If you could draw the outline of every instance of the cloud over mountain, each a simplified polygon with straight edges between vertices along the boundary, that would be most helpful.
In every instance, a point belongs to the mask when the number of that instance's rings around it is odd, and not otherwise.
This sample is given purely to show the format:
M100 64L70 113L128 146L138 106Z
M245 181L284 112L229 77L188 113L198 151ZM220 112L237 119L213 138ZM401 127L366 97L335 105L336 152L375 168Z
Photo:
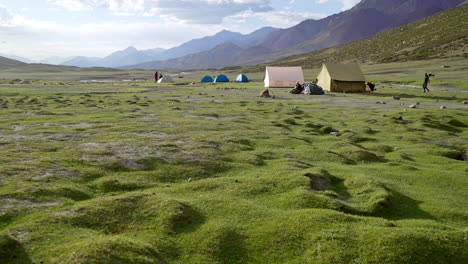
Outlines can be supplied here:
M218 24L222 22L224 18L247 11L257 13L273 11L270 0L50 0L53 4L75 11L80 11L99 8L103 8L108 9L118 14L132 15L155 16L163 17L191 23L204 24Z

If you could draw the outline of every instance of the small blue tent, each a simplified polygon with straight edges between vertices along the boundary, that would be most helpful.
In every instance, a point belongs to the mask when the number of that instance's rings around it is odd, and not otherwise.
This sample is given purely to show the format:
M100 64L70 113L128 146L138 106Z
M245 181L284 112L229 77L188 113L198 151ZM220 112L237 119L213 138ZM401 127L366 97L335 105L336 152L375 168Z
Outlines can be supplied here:
M214 81L212 77L210 76L205 76L201 79L201 83L209 83Z
M219 75L218 75L214 81L215 83L220 82L229 82L229 80L225 75L221 74Z
M246 75L242 74L239 74L236 79L236 82L249 82L249 80Z

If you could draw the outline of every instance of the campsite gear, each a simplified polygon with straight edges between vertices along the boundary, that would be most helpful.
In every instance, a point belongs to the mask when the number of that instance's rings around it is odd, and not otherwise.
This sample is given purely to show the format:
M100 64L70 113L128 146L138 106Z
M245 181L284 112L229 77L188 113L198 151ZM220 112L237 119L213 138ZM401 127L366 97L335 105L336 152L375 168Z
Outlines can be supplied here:
M264 83L266 88L275 87L295 87L296 83L304 84L304 77L302 67L273 67L267 66L265 74Z
M246 75L242 74L239 74L236 79L236 82L249 82L249 80Z
M375 84L368 82L367 81L367 87L368 85L370 89L373 93L375 90Z
M229 79L227 78L228 77L222 74L221 74L217 76L214 80L215 83L222 82L229 82Z
M272 97L271 96L268 89L265 89L265 90L261 92L260 97L268 98Z
M304 85L304 92L302 92L306 95L324 95L325 93L322 88L314 83L307 83L305 84Z
M365 78L358 64L338 64L324 63L320 72L317 78L318 80L317 84L325 91L336 92L366 92L366 87Z
M201 79L201 83L210 83L214 81L214 79L210 76L205 76Z
M166 74L167 75L162 76L158 81L158 83L168 83L173 82L173 78L170 76Z

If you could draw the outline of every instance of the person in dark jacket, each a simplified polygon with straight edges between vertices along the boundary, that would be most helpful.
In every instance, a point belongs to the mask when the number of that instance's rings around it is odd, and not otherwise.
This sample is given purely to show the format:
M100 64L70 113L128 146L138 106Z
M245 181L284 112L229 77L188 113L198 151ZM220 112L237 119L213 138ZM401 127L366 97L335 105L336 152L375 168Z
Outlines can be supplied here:
M423 88L425 93L427 89L427 92L429 92L428 85L430 85L430 78L431 76L435 76L435 75L430 73L430 74L425 73L425 78L423 84Z
M367 85L372 92L376 91L375 90L375 84L368 82L367 81Z
M159 77L157 70L154 75L155 81L156 83L158 81Z
M296 82L295 88L290 91L289 93L294 94L299 94L303 93L304 89L304 88L305 87L298 82L300 81Z

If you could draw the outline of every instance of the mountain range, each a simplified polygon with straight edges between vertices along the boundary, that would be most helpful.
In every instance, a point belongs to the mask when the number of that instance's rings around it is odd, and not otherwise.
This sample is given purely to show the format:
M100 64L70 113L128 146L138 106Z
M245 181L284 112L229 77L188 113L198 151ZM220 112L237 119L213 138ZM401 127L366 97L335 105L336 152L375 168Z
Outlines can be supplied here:
M287 29L280 29L269 27L262 28L249 34L244 34L224 30L214 35L192 40L171 49L160 49L138 50L132 47L111 54L103 58L89 57L74 57L65 61L62 65L82 67L107 67L129 69L133 68L144 69L197 69L252 65L274 61L291 56L310 52L343 44L368 37L377 33L416 21L420 19L467 2L466 0L363 0L349 10L318 20L309 19ZM24 58L9 56L0 54L2 56L30 63ZM56 63L64 59L55 58Z
M289 57L273 62L268 63L269 66L302 66L308 68L318 68L323 62L342 63L363 63L367 64L378 63L399 62L413 60L422 60L444 58L466 57L468 53L468 3L466 5L444 11L409 24L381 32L369 37L344 44L312 52ZM264 69L265 65L259 64L254 66L248 66L243 69L243 72L256 72Z
M170 60L162 60L127 66L122 68L157 69L195 69L250 65L272 61L290 56L322 49L350 42L359 39L367 37L382 31L409 23L461 4L464 0L363 0L351 9L319 20L306 20L291 28L276 30L270 33L255 46L245 48L232 42L230 46L226 43L217 44L213 49L195 54L191 54Z
M82 57L75 57L62 63L62 65L85 67L97 66L102 67L119 67L128 65L132 65L145 62L157 60L166 60L192 54L204 52L224 43L231 43L244 49L256 46L260 43L271 33L278 30L278 29L270 27L265 27L248 34L243 34L226 30L224 30L212 36L208 36L200 39L195 39L187 42L181 45L167 50L161 49L139 50L133 47L129 47L124 50L115 52L104 58Z

